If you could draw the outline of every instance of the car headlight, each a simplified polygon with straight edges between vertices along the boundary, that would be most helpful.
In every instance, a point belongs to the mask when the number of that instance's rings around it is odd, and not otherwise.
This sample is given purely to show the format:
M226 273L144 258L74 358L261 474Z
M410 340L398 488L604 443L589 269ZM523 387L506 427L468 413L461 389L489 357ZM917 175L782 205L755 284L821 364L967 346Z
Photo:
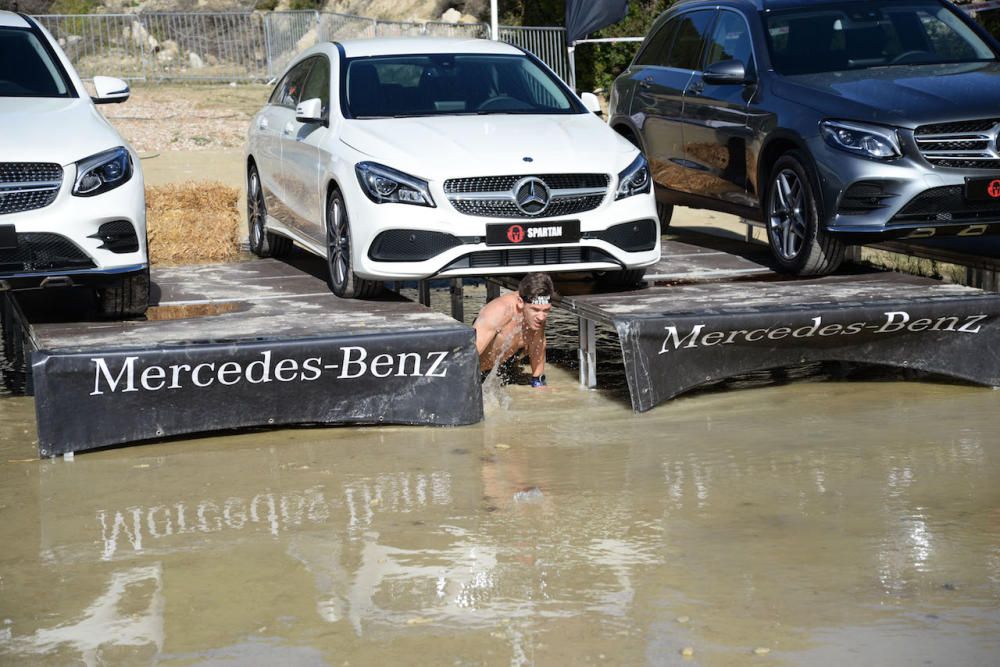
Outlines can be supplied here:
M133 172L133 163L128 150L123 147L118 147L81 160L77 164L77 177L72 191L74 195L87 197L97 195L113 189L125 183L131 179Z
M364 192L374 203L400 203L431 207L435 207L426 181L403 173L373 162L362 162L356 165L357 176Z
M882 127L828 120L820 124L821 133L828 144L835 148L874 159L885 160L897 158L902 155L897 136L894 130Z
M650 192L651 180L648 164L644 156L640 154L636 158L626 169L619 173L618 178L618 187L616 193L615 199L618 200L638 194Z

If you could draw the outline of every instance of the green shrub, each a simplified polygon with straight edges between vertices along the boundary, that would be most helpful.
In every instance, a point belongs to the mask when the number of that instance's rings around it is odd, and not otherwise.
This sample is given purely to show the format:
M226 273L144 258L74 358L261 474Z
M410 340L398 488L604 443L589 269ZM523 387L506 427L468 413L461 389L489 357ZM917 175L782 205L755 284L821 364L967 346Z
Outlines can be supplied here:
M55 0L49 8L49 13L54 14L89 14L94 13L99 4L94 0Z

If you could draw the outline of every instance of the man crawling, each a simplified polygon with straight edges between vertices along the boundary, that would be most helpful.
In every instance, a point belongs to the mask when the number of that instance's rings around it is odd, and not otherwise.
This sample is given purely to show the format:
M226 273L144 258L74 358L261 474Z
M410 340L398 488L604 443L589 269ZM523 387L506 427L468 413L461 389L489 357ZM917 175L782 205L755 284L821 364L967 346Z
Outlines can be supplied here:
M530 273L520 281L517 292L509 293L492 300L483 307L474 323L477 350L480 358L480 370L486 373L520 353L527 353L532 373L531 387L541 387L546 385L544 370L546 345L545 325L552 307L551 300L558 297L550 277L542 273Z

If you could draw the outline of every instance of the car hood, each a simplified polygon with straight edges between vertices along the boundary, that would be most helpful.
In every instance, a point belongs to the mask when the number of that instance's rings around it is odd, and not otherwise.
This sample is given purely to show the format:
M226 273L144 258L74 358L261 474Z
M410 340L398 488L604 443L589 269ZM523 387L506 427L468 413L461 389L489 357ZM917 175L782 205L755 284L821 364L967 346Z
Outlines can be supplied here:
M513 174L529 171L536 173L582 172L609 173L613 176L629 165L637 153L636 149L593 114L553 115L510 115L493 114L478 116L447 116L383 119L346 120L340 135L342 141L375 161L425 179L434 180L463 176Z
M20 162L53 162L65 166L92 155L125 143L89 100L80 98L68 99L9 97L0 97L0 155L3 161Z
M950 65L905 66L782 77L774 88L775 94L823 113L826 117L870 121L912 128L927 123L979 118L1000 117L1000 62Z

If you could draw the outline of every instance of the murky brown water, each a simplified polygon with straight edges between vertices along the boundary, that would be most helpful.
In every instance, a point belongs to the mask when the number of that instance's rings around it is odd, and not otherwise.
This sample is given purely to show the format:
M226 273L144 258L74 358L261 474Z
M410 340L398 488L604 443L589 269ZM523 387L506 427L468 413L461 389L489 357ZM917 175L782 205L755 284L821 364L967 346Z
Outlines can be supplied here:
M581 391L566 364L549 369L550 391L514 386L490 390L484 423L462 428L311 428L224 435L82 454L72 460L37 460L32 399L0 397L0 662L7 664L320 665L414 664L505 665L649 664L654 665L1000 665L1000 391L934 382L811 382L695 394L634 416L614 376L603 376L601 391ZM555 359L574 357L566 335L556 337Z

